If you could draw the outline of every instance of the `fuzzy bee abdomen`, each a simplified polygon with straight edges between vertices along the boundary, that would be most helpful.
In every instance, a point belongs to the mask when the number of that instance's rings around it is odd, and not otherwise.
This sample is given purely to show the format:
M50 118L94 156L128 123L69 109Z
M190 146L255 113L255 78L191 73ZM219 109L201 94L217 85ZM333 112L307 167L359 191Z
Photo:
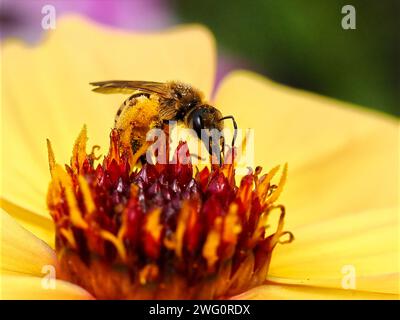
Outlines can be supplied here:
M121 140L124 144L132 146L134 152L140 147L145 140L148 131L155 127L160 123L159 114L159 103L157 97L145 95L141 94L141 95L132 96L125 101L117 111L115 119L115 128L121 133Z

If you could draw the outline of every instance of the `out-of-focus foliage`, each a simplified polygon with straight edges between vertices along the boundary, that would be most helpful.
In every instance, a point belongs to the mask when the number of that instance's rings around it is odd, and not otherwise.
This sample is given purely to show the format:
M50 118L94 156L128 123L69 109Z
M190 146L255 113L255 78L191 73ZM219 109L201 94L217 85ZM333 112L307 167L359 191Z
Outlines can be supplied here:
M216 35L218 43L225 49L250 61L258 72L262 72L277 81L294 86L352 102L398 115L400 107L400 87L398 62L400 57L399 44L396 29L400 28L399 21L400 10L396 4L397 0L374 1L356 0L347 1L335 0L324 1L318 0L235 0L227 1L205 0L174 0L175 9L184 22L197 22L207 25ZM356 30L343 30L341 26L342 15L341 10L345 4L352 4L356 10Z

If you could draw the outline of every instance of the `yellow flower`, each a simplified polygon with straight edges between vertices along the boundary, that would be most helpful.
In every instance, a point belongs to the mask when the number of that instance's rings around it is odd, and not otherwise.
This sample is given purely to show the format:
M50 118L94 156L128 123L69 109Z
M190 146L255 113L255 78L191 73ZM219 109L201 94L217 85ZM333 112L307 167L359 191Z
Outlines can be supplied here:
M399 297L399 265L398 178L399 123L397 119L371 111L276 84L251 72L235 71L224 79L212 101L225 114L234 114L242 128L255 128L255 162L268 169L282 163L289 162L288 180L281 200L289 213L285 227L296 235L296 240L292 244L275 248L266 285L248 291L236 298L277 299L357 299L372 298L395 299ZM141 79L159 81L175 79L184 81L202 89L206 96L211 97L215 68L215 45L212 36L201 26L180 27L157 34L134 34L102 27L71 16L59 22L55 31L39 47L28 47L16 40L3 43L1 64L2 80L2 128L1 163L2 167L1 202L1 299L37 299L92 298L84 289L58 279L54 290L43 285L44 267L58 264L54 253L54 228L45 203L49 178L47 162L46 138L51 138L58 163L68 163L71 144L84 122L88 125L92 144L108 145L108 132L112 125L115 109L121 102L121 96L102 96L90 93L87 82L104 79Z

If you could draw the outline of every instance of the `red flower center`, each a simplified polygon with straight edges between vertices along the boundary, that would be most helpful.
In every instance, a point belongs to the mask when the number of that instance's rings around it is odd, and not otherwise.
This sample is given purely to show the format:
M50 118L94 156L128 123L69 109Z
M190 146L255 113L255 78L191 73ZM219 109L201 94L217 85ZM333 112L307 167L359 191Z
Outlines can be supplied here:
M286 165L277 186L270 182L278 170L278 166L263 176L259 167L242 178L240 184L236 186L234 165L230 164L195 170L190 162L181 161L179 154L189 155L186 143L180 143L175 153L176 163L164 164L145 164L137 168L137 160L143 153L144 148L134 155L121 145L118 130L111 131L109 152L99 164L93 152L86 154L86 129L84 128L75 144L70 166L63 168L56 163L49 143L49 159L52 178L49 188L47 202L56 227L56 248L61 268L61 277L85 288L97 298L170 299L199 299L222 298L240 293L264 282L266 278L272 251L278 242L290 242L294 238L290 232L283 231L284 207L275 203L285 183L287 169ZM276 232L267 236L267 221L274 209L280 210L280 218Z

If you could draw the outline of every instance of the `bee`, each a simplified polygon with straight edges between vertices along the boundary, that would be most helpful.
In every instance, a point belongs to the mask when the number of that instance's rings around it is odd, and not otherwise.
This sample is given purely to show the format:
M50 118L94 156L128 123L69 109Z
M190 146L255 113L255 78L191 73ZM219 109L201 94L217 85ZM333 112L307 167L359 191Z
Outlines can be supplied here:
M132 81L110 80L112 81L91 82L90 84L96 87L93 91L101 93L120 93L131 94L122 104L116 113L114 125L122 134L126 134L134 153L141 147L146 140L146 135L149 130L155 128L162 128L170 121L182 122L185 126L194 130L199 139L203 141L211 156L216 156L221 164L221 153L224 149L224 139L222 138L218 146L209 133L204 135L204 132L212 132L213 128L221 132L223 129L223 121L229 119L233 122L234 131L232 146L235 144L237 125L233 116L223 116L219 110L205 101L204 96L200 91L188 84L176 81L163 82L143 81Z

